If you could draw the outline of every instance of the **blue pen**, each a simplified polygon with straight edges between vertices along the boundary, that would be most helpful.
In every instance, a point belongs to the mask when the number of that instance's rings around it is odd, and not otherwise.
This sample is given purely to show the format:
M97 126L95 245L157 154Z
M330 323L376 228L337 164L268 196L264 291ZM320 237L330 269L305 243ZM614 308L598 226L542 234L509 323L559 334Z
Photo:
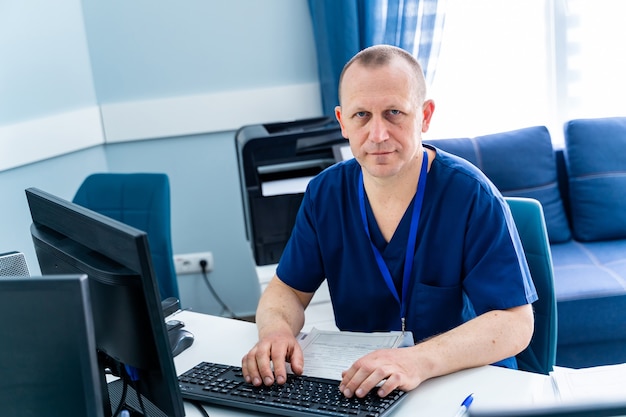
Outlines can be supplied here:
M455 417L461 417L465 416L469 408L473 401L473 394L470 394L465 398L454 416Z

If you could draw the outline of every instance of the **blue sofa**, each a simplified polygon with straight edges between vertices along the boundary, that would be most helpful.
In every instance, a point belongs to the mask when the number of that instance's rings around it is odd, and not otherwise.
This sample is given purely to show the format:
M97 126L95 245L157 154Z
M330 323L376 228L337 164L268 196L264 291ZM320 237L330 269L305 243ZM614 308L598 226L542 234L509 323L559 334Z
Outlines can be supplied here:
M467 159L481 169L505 195L534 198L541 202L545 215L553 261L558 316L557 365L576 368L626 362L626 117L614 118L571 120L564 125L565 148L554 148L548 130L541 126L471 138L431 140L425 142Z

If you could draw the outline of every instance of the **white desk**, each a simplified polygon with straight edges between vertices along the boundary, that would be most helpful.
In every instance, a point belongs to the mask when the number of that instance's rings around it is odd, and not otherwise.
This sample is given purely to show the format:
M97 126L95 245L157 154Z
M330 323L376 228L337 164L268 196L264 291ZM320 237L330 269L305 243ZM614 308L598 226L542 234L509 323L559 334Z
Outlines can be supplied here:
M461 402L469 393L474 393L475 403L496 404L530 404L546 398L546 390L550 380L548 376L490 366L484 366L429 380L410 393L393 413L394 417L422 415L432 417L448 417L453 416ZM195 343L175 359L176 372L180 374L194 366L202 360L240 366L242 357L257 341L256 326L252 323L191 312L183 311L174 316L185 323L185 327L195 335ZM250 412L207 406L206 407L212 417L227 416L250 416ZM185 403L185 410L188 417L201 415L193 405Z

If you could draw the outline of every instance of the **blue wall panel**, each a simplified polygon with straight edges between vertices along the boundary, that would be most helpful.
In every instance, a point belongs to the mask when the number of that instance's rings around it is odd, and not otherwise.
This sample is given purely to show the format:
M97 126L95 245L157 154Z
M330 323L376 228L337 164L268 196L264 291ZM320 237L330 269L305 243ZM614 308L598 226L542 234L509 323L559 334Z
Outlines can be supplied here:
M93 83L80 0L21 0L17 1L0 1L0 126L47 115L96 105L96 97Z
M317 66L310 19L306 0L238 0L234 1L188 0L182 2L157 0L111 1L83 0L85 23L98 99L101 104L122 101L197 94L210 92L302 83L317 80Z

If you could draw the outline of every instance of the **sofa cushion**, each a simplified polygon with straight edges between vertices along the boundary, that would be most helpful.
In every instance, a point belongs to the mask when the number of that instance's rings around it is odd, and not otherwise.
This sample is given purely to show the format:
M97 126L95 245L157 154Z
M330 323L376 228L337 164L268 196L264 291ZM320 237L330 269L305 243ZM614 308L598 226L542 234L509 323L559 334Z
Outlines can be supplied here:
M567 122L564 129L566 147L565 152L569 181L572 231L575 238L582 241L591 241L626 238L626 117L614 118L588 119L578 119Z
M572 239L569 242L551 245L558 319L557 356L556 365L575 368L621 363L626 362L626 349L624 349L624 340L626 333L626 321L623 316L626 309L626 240L618 240L591 242L581 242Z
M620 295L626 295L626 239L618 240L590 242L581 242L574 240L560 244L552 244L551 248L554 276L555 293L558 302L581 299Z
M482 136L471 139L445 139L426 141L439 148L469 160L485 173L501 192L505 196L528 197L539 201L543 207L550 243L567 242L571 237L568 223L559 191L554 150L548 130L543 125L506 132Z
M558 328L556 365L563 367L578 368L626 363L626 349L624 349L624 336L626 332L626 322L623 318L623 313L626 309L626 295L613 295L579 299L559 302L557 307L558 317Z

